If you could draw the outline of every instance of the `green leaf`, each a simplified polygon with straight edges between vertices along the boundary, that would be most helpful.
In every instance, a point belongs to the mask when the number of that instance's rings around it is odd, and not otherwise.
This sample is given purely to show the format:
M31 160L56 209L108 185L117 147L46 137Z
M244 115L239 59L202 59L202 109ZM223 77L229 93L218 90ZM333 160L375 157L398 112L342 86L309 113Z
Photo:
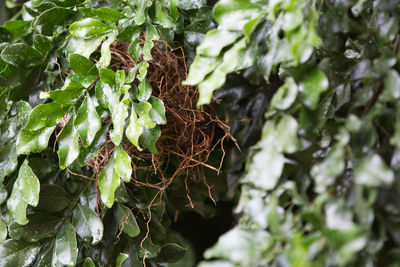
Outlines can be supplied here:
M104 35L99 35L101 36L96 36L89 38L84 38L86 39L80 38L72 37L69 42L66 50L68 55L73 53L82 55L83 56L87 58L89 58L92 53L96 50L102 41L104 37Z
M144 131L144 127L139 123L137 114L136 113L134 109L134 106L132 105L131 113L130 117L130 121L128 126L126 129L126 136L131 143L136 146L136 148L140 151L142 151L142 149L139 145L139 138L143 132Z
M95 267L95 265L93 261L90 257L87 257L84 262L83 265L83 267Z
M166 28L170 28L175 26L174 20L173 20L168 11L164 6L162 2L160 1L156 1L155 4L155 17L153 21L154 23L159 24L163 27Z
M122 253L120 253L117 258L116 261L116 267L121 267L122 264L129 258L128 254Z
M33 243L45 238L52 236L52 235L56 229L56 227L62 220L62 218L56 217L46 213L35 213L28 217L29 219L29 223L25 225L21 225L16 222L11 223L9 227L9 234L11 238L19 240L24 240Z
M322 71L318 69L314 69L309 73L307 74L299 85L299 90L302 94L303 98L303 103L308 107L313 110L317 108L320 94L327 90L329 86L329 82L326 76Z
M146 78L147 74L147 70L149 66L149 63L145 61L141 61L137 66L139 73L137 76L137 78L139 81L143 81Z
M71 69L77 74L82 75L91 75L96 76L97 74L97 70L94 63L89 59L81 55L77 54L70 54L69 57L69 61Z
M59 158L59 166L61 170L65 169L67 167L75 161L79 154L80 149L79 146L79 140L78 129L74 126L74 122L76 117L75 113L71 113L69 117L68 121L60 133L58 137L58 149L57 153Z
M378 186L389 186L393 183L394 179L394 174L392 170L388 168L382 159L376 154L372 154L374 155L362 159L355 169L354 177L356 183L365 185L373 187Z
M112 110L112 120L114 128L110 131L110 136L115 145L119 145L122 140L126 118L128 117L128 108L129 106L122 101Z
M128 25L122 32L121 31L117 37L117 39L123 42L131 42L138 39L138 38L142 32L143 31L141 26L137 25Z
M103 83L107 83L108 84L112 87L114 87L116 85L115 82L115 72L110 69L106 68L100 68L99 70L100 78Z
M0 150L0 182L2 182L5 176L6 176L12 173L17 168L18 162L17 153L15 144L11 142L12 143L5 144L3 148L3 149Z
M116 147L115 148L114 153L115 163L114 167L120 178L121 177L122 178L124 182L129 182L132 174L131 157L126 153L121 145L120 145Z
M71 204L72 198L70 194L64 190L64 188L59 185L53 184L40 184L40 191L39 202L37 208L49 212L58 212L63 210Z
M75 12L74 10L60 7L55 7L50 9L43 12L36 20L34 24L34 25L38 30L39 28L40 33L46 36L52 36L54 33L55 27L59 25L63 25Z
M218 1L213 10L213 15L220 27L224 29L235 30L242 30L246 23L260 15L261 11L260 7L256 4L251 1L245 0L224 0Z
M157 151L156 143L159 138L161 135L161 130L159 126L156 126L156 127L149 129L144 129L143 133L141 135L139 140L143 145L145 147L152 153L154 154L158 154L158 149Z
M52 127L44 128L36 131L32 131L24 129L21 130L18 136L17 143L17 155L24 154L37 153L42 151L46 149L48 145L48 141L55 128L55 126Z
M87 94L82 104L77 113L76 118L74 124L77 129L82 141L83 147L88 147L93 141L97 133L101 128L101 120L91 99L89 94Z
M159 40L160 38L160 36L156 28L153 24L147 24L146 27L146 40Z
M217 58L203 57L199 55L197 55L194 60L190 67L190 70L188 75L186 79L182 84L185 85L191 85L193 86L198 84L202 81L203 81L207 74L211 72L219 65L221 61Z
M117 70L116 75L116 81L115 81L117 85L121 88L122 88L125 83L126 75L125 71L123 70Z
M286 79L285 84L282 85L274 95L271 101L271 106L272 106L277 109L282 110L288 109L294 102L295 101L297 96L298 90L297 86L293 78L290 77Z
M31 25L31 21L17 20L9 20L5 22L4 25L0 26L0 28L4 29L8 32L12 34L14 40L26 35Z
M57 234L55 242L53 255L52 262L52 266L74 266L76 265L78 250L77 246L76 233L73 226L68 222L64 225L63 225Z
M18 67L29 68L34 67L39 65L43 63L43 58L41 54L37 50L32 47L22 43L16 43L8 45L5 49L2 50L1 55L1 59L7 63Z
M79 21L74 22L69 28L70 33L74 36L79 38L90 37L97 35L103 34L105 32L112 29L112 27L106 24L105 24L98 20L90 18L86 18Z
M55 90L48 92L42 93L41 97L42 96L45 96L50 98L54 100L54 102L58 102L57 103L66 105L71 104L81 95L85 88L81 83L74 79L73 80L74 75L68 77L65 81L64 85L61 89ZM52 104L55 105L57 104Z
M143 46L143 58L145 61L149 61L152 60L152 56L151 51L154 46L154 45L153 41L148 39L149 40L146 40Z
M38 179L29 166L28 167L27 161L24 161L21 166L10 197L7 203L8 208L17 222L22 225L28 223L26 216L26 209L28 203L32 206L37 206L39 200L40 184Z
M7 227L4 222L2 218L0 218L0 245L5 239L6 241L7 235Z
M119 228L130 237L135 237L139 235L140 231L140 229L132 212L129 208L122 204L118 203L115 212L115 217L118 223Z
M103 202L106 206L110 208L113 206L115 198L115 192L116 188L120 185L120 179L118 174L115 170L114 166L115 160L114 162L114 157L113 155L109 161L108 161L107 165L100 173L98 177L98 184L101 194L101 198Z
M116 10L111 8L105 7L101 7L97 9L89 8L78 8L79 12L81 13L83 17L93 17L98 18L106 22L107 23L114 23L126 17L123 14Z
M107 124L102 127L100 131L98 131L92 143L89 147L86 148L82 147L80 153L78 157L78 161L80 165L82 167L86 165L89 160L97 156L99 149L106 143L109 130L109 124Z
M135 24L139 25L143 24L146 20L146 14L145 10L147 7L147 5L146 0L138 0L137 3L136 7L136 11L134 19Z
M72 223L75 228L77 233L81 238L86 240L90 236L92 239L91 245L95 245L100 242L103 236L104 227L102 221L93 210L86 206L82 206L81 204L78 204L74 211L72 219Z
M97 67L100 68L106 68L110 65L111 61L111 55L110 46L115 40L118 32L116 31L118 30L114 30L113 32L109 34L107 40L103 42L101 49L101 56L99 60L96 64Z
M171 263L175 262L181 259L185 254L187 250L183 247L176 243L166 243L168 244L164 244L161 248L161 250L157 256L156 260L160 262L164 262Z
M215 57L219 56L223 48L233 43L240 35L239 33L235 32L227 31L216 29L209 31L201 44L197 48L197 54L200 55L207 57Z
M167 121L165 113L165 107L163 101L157 97L151 96L150 98L150 102L152 106L152 108L150 111L150 115L151 119L157 124L160 125L164 125L168 122Z
M48 53L50 50L52 46L50 39L42 35L38 34L36 34L33 39L33 44L35 49L40 52L43 53Z
M24 129L34 131L47 127L56 126L58 123L64 116L66 112L66 108L61 105L57 103L51 102L53 103L42 104L35 107L30 114L29 119Z
M147 101L150 97L152 92L152 88L150 84L146 78L144 78L144 80L140 82L138 89L139 89L138 95L137 99L142 102L143 101Z
M20 240L8 239L0 244L0 266L8 267L21 266L29 266L35 259L40 249L40 245L38 244L25 242Z

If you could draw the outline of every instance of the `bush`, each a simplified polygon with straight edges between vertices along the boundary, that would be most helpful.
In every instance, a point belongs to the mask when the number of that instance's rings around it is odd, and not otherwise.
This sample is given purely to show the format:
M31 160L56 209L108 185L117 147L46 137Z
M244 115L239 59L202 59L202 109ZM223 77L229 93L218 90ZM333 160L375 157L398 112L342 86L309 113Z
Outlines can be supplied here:
M0 15L7 18L0 30L0 200L2 211L0 222L0 266L192 266L202 259L200 266L397 266L400 259L397 198L399 194L400 112L400 80L398 59L399 37L399 0L344 0L340 1L308 0L279 0L163 1L32 0L25 2L9 0L0 5ZM214 229L195 229L189 224L180 229L175 223L191 209L206 218L215 216L217 223ZM226 223L234 228L221 235L217 243L196 259L203 249L186 232L211 236L227 230ZM217 208L228 201L235 203L236 222L221 218L224 212Z

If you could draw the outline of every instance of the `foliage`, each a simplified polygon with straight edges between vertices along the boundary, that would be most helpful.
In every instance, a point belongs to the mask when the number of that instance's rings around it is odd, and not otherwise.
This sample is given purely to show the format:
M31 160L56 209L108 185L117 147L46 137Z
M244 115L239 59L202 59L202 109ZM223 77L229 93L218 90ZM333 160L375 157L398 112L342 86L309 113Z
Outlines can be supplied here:
M238 223L205 252L201 266L393 266L399 262L398 192L400 107L398 103L400 82L398 58L400 6L399 0L274 0L219 0L212 8L204 1L161 1L31 0L18 7L19 1L7 1L8 9L1 7L0 13L12 17L0 27L0 201L2 209L0 224L0 266L142 266L194 266L189 244L180 235L170 232L172 217L185 209L182 199L205 217L213 213L207 202L224 198L237 200ZM177 103L177 111L189 108L197 102L198 110L188 110L200 124L187 121L185 126L198 132L179 146L164 172L156 172L167 163L155 160L164 154L168 126L184 131L171 117L170 103ZM172 57L187 60L190 69L182 88L198 88L199 92L174 96L183 99L190 95L190 104L183 107L174 100L161 99L158 85L176 78L180 87L180 70L186 67L182 62L171 67L176 76L156 76L158 70L169 64ZM226 155L222 174L218 177L208 171L220 170L211 166ZM206 168L187 169L191 179L182 175L182 168L195 163ZM157 61L160 49L167 52L167 60ZM207 150L200 161L191 156ZM213 155L208 147L222 146Z
M218 260L204 262L199 266L398 266L399 246L397 220L399 212L394 203L398 195L398 108L399 69L397 53L399 44L399 1L268 1L222 0L213 7L213 15L219 25L216 30L209 31L199 46L186 83L199 86L201 104L210 102L213 92L225 84L217 94L222 109L245 111L240 116L251 113L246 104L255 96L264 96L267 107L260 139L248 151L245 176L240 180L241 191L236 212L241 215L238 225L221 237L217 244L205 253L205 258ZM236 125L237 135L245 146L248 142L249 125ZM238 119L232 111L228 118ZM240 76L227 74L239 71ZM228 79L240 80L239 84ZM202 66L206 61L208 68Z
M158 166L154 154L158 154L156 143L161 135L161 126L167 123L166 109L162 100L155 95L154 84L148 71L158 62L153 56L153 47L173 54L176 48L169 46L191 21L188 15L195 13L187 3L177 7L177 1L85 1L79 0L57 1L43 1L31 0L24 3L7 1L7 6L1 5L1 16L10 13L10 18L0 28L0 140L0 168L2 215L0 219L0 266L136 266L144 264L169 266L183 257L188 248L187 241L168 230L171 223L170 215L184 209L168 200L166 190L170 183L179 191L184 181L161 180L157 171L165 165ZM211 194L211 190L203 189L192 200L201 202ZM203 8L202 15L210 17L211 8ZM148 164L155 167L152 173L143 162L149 158ZM193 258L186 258L182 264L193 265ZM147 157L133 157L142 153ZM167 171L174 172L172 164Z

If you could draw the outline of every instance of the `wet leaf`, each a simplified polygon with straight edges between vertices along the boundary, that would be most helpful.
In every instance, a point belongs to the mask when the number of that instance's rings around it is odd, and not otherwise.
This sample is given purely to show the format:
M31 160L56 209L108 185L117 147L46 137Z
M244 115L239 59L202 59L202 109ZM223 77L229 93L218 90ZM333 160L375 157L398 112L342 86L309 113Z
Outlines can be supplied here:
M25 44L21 43L14 43L16 44L11 44L1 51L1 59L6 62L12 65L19 67L26 67L31 68L42 64L43 59L41 54L35 49Z
M154 45L153 41L148 39L149 40L146 40L143 46L143 58L145 61L149 61L152 60L152 56L151 51L154 46Z
M101 194L101 198L103 202L106 206L110 208L113 206L115 198L115 192L116 188L120 185L120 178L114 167L115 163L114 157L113 155L107 164L107 165L100 173L98 177L98 184Z
M129 208L122 204L118 203L117 205L117 209L115 211L115 219L117 220L119 228L130 237L135 237L139 235L140 231L140 229L132 212Z
M159 125L163 125L167 123L167 120L165 114L165 109L163 101L157 97L151 96L149 101L152 106L152 108L150 111L150 116L153 121L157 124Z
M132 104L132 106L129 124L126 129L126 136L131 143L136 146L136 147L140 152L142 149L139 145L139 138L143 132L144 131L144 127L139 123L138 118L138 117L133 106Z
M91 99L88 93L77 113L74 125L77 129L82 141L83 147L87 148L88 146L92 144L97 132L101 129L101 120Z
M67 192L61 186L53 184L40 184L40 191L39 202L37 208L49 212L58 212L63 210L70 205L72 200L72 196Z
M101 47L101 56L99 60L96 64L97 68L106 68L110 65L111 61L111 56L110 45L115 41L117 34L117 30L114 30L113 32L109 34L107 40L103 42L102 46Z
M78 204L74 211L72 218L72 223L76 230L76 232L82 239L87 240L90 236L92 240L91 244L94 245L98 244L102 238L104 229L103 224L101 220L94 211L89 208L89 207Z
M22 266L29 266L35 260L36 256L39 251L40 247L39 245L34 243L30 243L20 240L9 239L0 244L0 265L5 267Z
M129 106L122 101L112 110L112 120L114 128L110 131L110 136L115 145L119 145L122 140L123 135L124 131L125 121L128 116L128 108Z
M91 145L87 148L81 147L80 153L77 160L81 166L85 166L90 159L95 157L98 153L99 149L105 144L107 140L107 136L109 129L109 124L102 126L102 128L97 133Z
M299 89L302 93L303 97L303 103L307 106L312 109L316 109L317 107L320 94L327 90L329 85L328 80L326 76L322 71L318 69L314 69L303 79L301 84L299 85Z
M64 225L63 225L57 234L55 242L53 255L52 262L52 266L75 266L76 264L78 251L76 237L76 233L73 226L68 222Z
M204 57L197 55L194 60L190 67L190 70L188 75L186 79L183 83L185 85L196 85L202 81L203 81L207 74L211 72L219 65L221 61L216 58Z
M110 69L104 68L100 68L99 70L100 78L103 83L107 83L109 86L114 87L116 85L115 82L115 72Z
M101 7L96 9L90 8L80 8L78 9L81 14L85 17L91 17L98 18L106 22L107 23L114 23L126 17L120 12L114 9L106 7Z
M71 69L77 74L84 75L91 75L96 76L97 74L97 70L94 63L89 59L79 54L72 54L70 55L69 56L69 61Z
M42 34L46 36L52 36L54 33L55 26L62 25L73 15L74 15L75 11L70 9L59 7L54 7L43 12L36 20L34 24L35 27L38 28L41 33Z
M141 135L139 140L143 145L145 147L152 153L154 154L158 154L158 149L157 151L156 143L159 138L161 135L161 130L159 126L156 126L156 127L149 129L144 129L143 133Z
M60 133L58 137L58 148L57 152L59 159L59 166L62 171L64 169L73 163L78 156L80 150L78 138L79 138L78 129L74 125L74 123L76 116L74 113L72 113L67 123Z
M8 209L12 214L16 222L22 225L28 224L28 220L26 217L26 208L28 204L32 206L37 206L39 199L40 184L38 179L31 169L28 165L27 161L24 161L20 168L17 179L15 182L11 195L7 202Z
M103 34L105 32L112 29L112 27L106 24L105 24L98 20L90 18L87 18L73 23L69 28L70 33L74 36L79 38L90 37L97 35Z
M45 238L52 236L56 229L56 227L62 220L62 218L56 217L46 213L36 213L29 216L29 223L25 225L21 225L16 222L11 223L9 227L9 234L11 238L19 240L24 240L33 243Z
M222 49L227 46L233 43L240 35L239 33L235 32L227 31L216 29L209 31L206 35L202 43L197 48L197 54L200 55L207 57L216 57L220 55Z
M135 23L135 24L139 25L143 24L146 20L146 17L145 10L147 6L147 4L145 0L138 0L136 6L136 11L134 19Z
M166 28L170 28L174 26L175 26L174 20L173 20L168 11L164 6L162 2L156 1L155 4L155 16L154 23L160 24L162 27Z
M102 41L104 37L105 36L102 35L98 36L94 36L90 38L86 38L84 39L82 38L72 37L68 44L67 49L68 54L73 54L71 53L79 54L87 58L89 58L92 53L96 50Z
M133 40L128 49L128 51L130 55L135 62L137 62L142 53L142 49L140 45L141 41L139 40Z
M138 97L137 97L139 101L147 101L150 97L152 92L152 88L150 84L146 78L144 80L140 82L138 89L139 89Z
M45 127L49 127L57 125L60 120L65 116L66 108L62 107L59 103L49 103L47 104L42 104L35 107L30 114L29 119L24 129L34 131L41 129Z
M132 174L131 158L130 157L124 150L122 146L116 146L114 152L115 163L114 167L120 178L121 177L122 178L124 182L129 182Z
M17 155L24 154L37 153L42 151L47 148L48 141L55 128L55 126L51 127L43 128L36 131L32 131L24 129L21 130L17 140Z

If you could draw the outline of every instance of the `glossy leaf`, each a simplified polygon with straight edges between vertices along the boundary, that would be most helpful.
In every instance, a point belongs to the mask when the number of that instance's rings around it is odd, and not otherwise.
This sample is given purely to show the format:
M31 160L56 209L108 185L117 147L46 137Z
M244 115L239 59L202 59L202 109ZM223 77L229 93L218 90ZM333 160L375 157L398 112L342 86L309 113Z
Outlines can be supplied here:
M152 106L152 108L150 111L150 116L153 121L157 124L159 125L163 125L167 123L167 121L165 113L165 107L163 101L157 97L151 96L149 101Z
M64 169L73 163L78 156L80 151L78 137L79 139L78 130L74 124L76 114L72 113L68 121L65 126L60 133L58 137L58 148L57 152L59 159L59 165L60 169Z
M54 32L54 29L56 26L64 24L66 20L72 16L72 15L76 12L70 9L59 7L54 7L43 12L37 19L34 24L44 36L52 36Z
M119 145L122 140L126 118L128 117L128 105L121 101L113 110L112 119L114 128L110 131L110 136L115 145Z
M304 97L303 101L305 105L312 109L314 109L317 107L320 94L328 89L329 83L327 78L325 74L321 71L317 69L311 71L303 80L301 84L300 83L299 88L302 93Z
M197 55L194 60L190 67L190 70L188 75L186 79L183 83L185 85L196 85L202 81L203 81L207 74L208 74L212 71L219 65L221 61L216 58L204 57Z
M42 104L35 107L30 114L29 119L24 129L34 131L47 127L56 126L60 120L65 116L66 109L57 103L49 103L47 104Z
M101 198L103 202L106 206L110 208L113 206L115 198L115 192L116 188L120 185L120 178L114 167L115 163L114 157L113 155L107 164L107 165L100 173L98 177L98 184L101 194Z
M101 47L101 56L99 60L96 64L97 67L100 68L106 68L110 65L111 61L111 55L110 46L115 40L117 35L117 31L115 29L113 32L109 34L107 40L103 42L102 46Z
M114 157L115 163L114 167L120 178L121 177L122 178L124 182L129 182L132 174L131 158L130 157L124 150L122 146L116 146L114 152Z
M95 265L92 259L88 257L87 257L84 262L83 265L85 267L95 267Z
M119 228L130 237L135 237L139 235L140 231L140 229L132 212L129 208L122 204L117 203L117 208L115 212L115 217L118 223Z
M32 131L24 129L21 130L17 140L17 154L25 154L27 155L31 153L37 153L42 151L47 148L49 139L55 128L55 126L51 127L43 128L36 131Z
M7 227L4 222L3 219L0 218L0 244L5 240L6 240L8 232L7 229Z
M77 74L84 75L95 75L97 74L97 70L94 63L90 60L83 56L79 54L71 54L69 57L69 61L71 69Z
M156 126L156 127L149 129L144 129L144 130L139 140L143 145L145 147L152 153L154 154L158 154L158 151L156 145L157 140L160 138L161 134L161 130L159 126Z
M122 253L120 253L117 258L116 261L116 267L121 267L124 262L129 258L128 254Z
M72 201L72 197L69 193L64 190L64 188L59 185L51 184L40 184L40 191L39 202L37 208L49 212L58 212L63 210L70 205Z
M216 29L208 32L205 38L201 44L197 48L197 54L207 57L215 57L219 56L222 49L227 46L231 44L240 36L238 33L234 32Z
M6 62L12 65L19 67L34 67L40 65L42 62L42 55L35 49L25 44L21 43L14 43L16 44L11 44L1 51L1 59Z
M146 78L144 80L140 82L138 89L139 89L138 96L138 100L142 102L143 101L147 101L150 97L152 92L152 88L150 84Z
M146 20L146 17L145 10L147 6L147 4L145 0L138 0L137 3L135 16L134 18L135 24L139 25L143 24Z
M126 17L123 14L116 10L111 8L105 7L101 7L96 9L90 8L80 8L78 9L81 14L85 17L91 17L98 18L106 22L107 23L114 23Z
M35 213L29 217L29 223L25 225L21 225L16 222L11 223L9 227L9 234L11 238L19 240L24 240L33 243L45 238L52 236L55 230L56 230L56 226L60 223L62 219L51 215L46 213Z
M76 264L78 251L76 237L76 233L73 227L70 223L66 223L59 231L57 234L55 242L53 255L52 262L52 266L75 266Z
M72 218L72 223L76 229L76 233L83 239L85 240L89 237L93 238L91 244L95 245L100 242L103 236L104 229L103 224L101 220L94 211L89 208L89 207L78 204L74 211Z
M79 54L87 58L89 58L91 54L95 51L102 41L104 37L105 36L101 35L99 36L95 36L88 38L82 38L72 37L68 44L67 49L68 54L73 54L71 53Z
M112 29L109 25L105 24L98 20L90 18L87 18L73 23L69 28L70 33L74 36L79 38L90 37L102 34L107 31L111 29Z
M91 99L89 95L87 94L82 104L77 113L74 125L76 127L84 147L88 147L93 141L95 137L97 132L101 129L101 120Z
M5 267L18 266L29 266L35 259L39 251L40 247L38 244L34 244L30 243L20 240L8 239L0 244L0 265Z
M21 166L19 171L17 180L16 180L10 197L7 203L9 209L17 223L23 225L29 222L26 216L26 208L28 204L32 206L37 206L39 199L40 184L38 179L31 169L28 165L26 160Z

